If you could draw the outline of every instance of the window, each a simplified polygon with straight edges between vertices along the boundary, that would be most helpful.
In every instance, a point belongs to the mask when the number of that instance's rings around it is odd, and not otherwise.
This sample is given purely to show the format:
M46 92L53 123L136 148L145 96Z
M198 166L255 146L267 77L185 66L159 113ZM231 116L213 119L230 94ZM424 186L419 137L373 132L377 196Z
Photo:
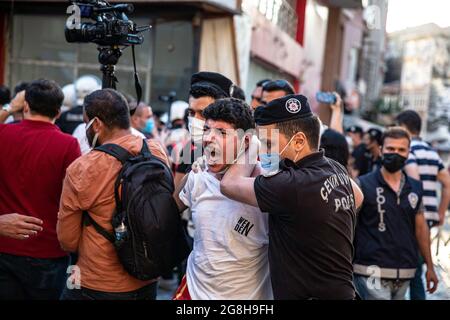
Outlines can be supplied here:
M64 34L64 27L67 17L63 15L44 15L16 14L13 19L11 56L10 61L9 84L12 88L20 81L29 81L40 78L48 78L56 81L62 86L73 82L82 75L91 74L102 77L97 57L98 53L97 46L91 43L67 43ZM191 21L185 20L167 22L159 18L153 25L152 31L144 33L144 43L136 48L136 62L143 93L143 100L150 102L157 109L165 108L164 104L158 100L158 96L165 95L171 91L175 91L178 99L187 100L190 76L193 72L193 33ZM119 80L117 87L119 91L135 96L132 56L131 48L126 48L116 67L116 76ZM139 26L152 24L151 19L140 16L132 19Z

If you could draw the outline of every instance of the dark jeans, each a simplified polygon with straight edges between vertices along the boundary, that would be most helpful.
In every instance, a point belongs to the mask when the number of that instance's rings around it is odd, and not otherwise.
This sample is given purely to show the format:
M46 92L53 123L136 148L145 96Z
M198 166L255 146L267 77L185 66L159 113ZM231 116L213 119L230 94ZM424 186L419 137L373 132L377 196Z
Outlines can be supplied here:
M0 300L58 300L66 281L66 273L69 262L69 256L65 257L52 259L42 259L18 256L0 253Z
M155 300L157 295L157 281L152 283L135 291L129 292L117 293L107 292L103 292L81 287L80 289L71 289L65 288L61 296L61 300Z
M426 294L424 284L422 279L423 271L423 265L424 261L422 257L423 256L419 256L419 264L416 270L415 277L411 280L410 285L410 299L413 300L426 300Z

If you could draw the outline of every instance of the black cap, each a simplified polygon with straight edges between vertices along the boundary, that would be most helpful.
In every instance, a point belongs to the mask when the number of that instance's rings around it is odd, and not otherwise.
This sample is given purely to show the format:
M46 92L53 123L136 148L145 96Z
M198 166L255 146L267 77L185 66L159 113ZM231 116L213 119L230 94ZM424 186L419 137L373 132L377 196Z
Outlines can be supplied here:
M191 89L196 86L200 87L204 86L205 87L212 87L219 91L226 97L231 97L233 92L234 88L233 82L229 79L221 74L213 72L199 72L192 75L191 80Z
M363 132L363 131L362 127L355 125L350 127L345 131L352 133L357 133L362 134Z
M372 141L377 141L377 142L380 146L382 143L382 135L383 135L382 131L376 128L372 128L367 131L367 132L371 138Z
M306 118L313 116L308 101L306 97L302 95L293 95L288 95L278 99L273 100L265 106L261 106L256 109L254 114L256 125L266 125L288 121L295 119Z

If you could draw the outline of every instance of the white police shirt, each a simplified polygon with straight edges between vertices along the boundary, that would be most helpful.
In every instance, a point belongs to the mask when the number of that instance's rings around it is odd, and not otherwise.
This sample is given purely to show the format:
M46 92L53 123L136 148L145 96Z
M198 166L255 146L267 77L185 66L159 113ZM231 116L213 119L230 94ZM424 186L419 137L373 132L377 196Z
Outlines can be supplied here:
M268 216L257 208L237 202L226 197L220 192L220 181L210 173L204 171L197 173L191 172L184 188L179 195L184 204L191 208L193 221L195 226L193 250L188 259L186 275L188 288L191 298L195 300L242 299L273 299L269 273L268 256Z

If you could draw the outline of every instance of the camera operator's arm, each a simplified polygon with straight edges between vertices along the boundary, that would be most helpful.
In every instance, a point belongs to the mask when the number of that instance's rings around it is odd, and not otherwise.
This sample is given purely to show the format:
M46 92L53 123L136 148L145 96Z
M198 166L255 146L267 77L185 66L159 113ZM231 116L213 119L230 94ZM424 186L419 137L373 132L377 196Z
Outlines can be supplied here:
M10 108L9 111L4 110L0 108L0 123L4 123L9 116L14 113L22 111L23 107L24 107L25 97L25 90L24 90L20 92L16 94L16 95L12 100L10 104Z
M331 105L330 104L331 111L330 128L342 134L344 134L343 123L343 113L342 100L338 93L334 92L334 93L336 97L336 103Z

